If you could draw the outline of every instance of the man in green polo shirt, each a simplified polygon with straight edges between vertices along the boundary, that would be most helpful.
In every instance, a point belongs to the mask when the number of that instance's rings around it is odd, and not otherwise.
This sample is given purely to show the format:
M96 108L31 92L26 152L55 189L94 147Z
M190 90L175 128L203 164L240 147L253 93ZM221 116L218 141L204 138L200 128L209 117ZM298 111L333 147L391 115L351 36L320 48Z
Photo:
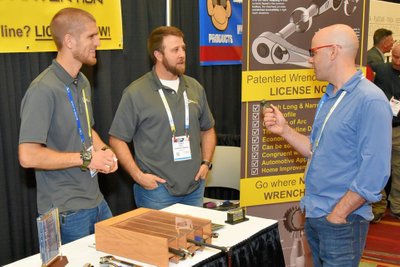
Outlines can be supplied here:
M65 8L58 12L51 21L50 28L58 51L57 56L50 66L39 75L30 85L21 103L21 122L19 142L19 159L22 166L26 168L34 168L37 182L37 202L39 214L43 214L55 207L59 209L62 243L67 243L93 233L95 223L113 216L99 188L97 176L97 172L106 173L114 172L117 168L116 156L106 145L92 128L94 124L90 99L91 93L89 81L80 70L83 64L92 65L96 64L96 49L100 44L96 22L93 16L87 12L76 8Z
M134 187L134 198L137 206L158 209L177 203L202 206L205 183L205 179L211 166L211 161L216 143L216 135L214 129L215 122L208 105L204 89L196 80L184 74L185 70L186 48L183 38L183 34L178 28L162 26L152 31L148 40L148 51L154 63L152 70L128 86L123 95L110 130L110 144L119 158L119 162L135 182ZM128 145L132 141L135 153L131 155Z

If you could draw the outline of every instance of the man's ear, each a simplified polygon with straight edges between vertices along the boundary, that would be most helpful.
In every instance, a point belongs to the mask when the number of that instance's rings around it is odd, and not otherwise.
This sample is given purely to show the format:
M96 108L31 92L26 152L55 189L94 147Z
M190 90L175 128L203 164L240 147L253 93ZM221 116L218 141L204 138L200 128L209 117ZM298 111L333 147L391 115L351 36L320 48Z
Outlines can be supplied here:
M161 52L157 50L156 49L153 53L155 58L158 60L156 61L162 61L162 56L163 56Z
M337 46L333 46L331 50L329 56L330 54L330 59L333 60L338 56L338 53L340 48Z
M64 37L63 42L65 47L72 48L73 41L74 43L75 41L75 40L73 36L71 34L67 33Z

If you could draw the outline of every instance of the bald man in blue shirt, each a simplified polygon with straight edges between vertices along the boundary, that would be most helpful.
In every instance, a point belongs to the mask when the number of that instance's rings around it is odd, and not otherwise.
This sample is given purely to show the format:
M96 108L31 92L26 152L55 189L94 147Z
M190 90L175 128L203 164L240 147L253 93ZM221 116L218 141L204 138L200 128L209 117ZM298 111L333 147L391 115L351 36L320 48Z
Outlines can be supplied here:
M358 51L359 41L353 29L347 25L337 24L319 30L312 39L309 62L313 65L317 80L328 82L326 92L319 102L310 137L303 135L292 129L276 106L264 109L264 124L268 130L285 138L293 147L309 160L305 175L305 194L301 201L301 206L306 215L305 232L312 252L314 267L325 266L337 266L358 267L364 247L370 221L373 217L371 203L381 199L381 192L388 180L390 172L391 142L391 128L392 114L389 102L381 90L363 76L362 72L356 68L355 59Z

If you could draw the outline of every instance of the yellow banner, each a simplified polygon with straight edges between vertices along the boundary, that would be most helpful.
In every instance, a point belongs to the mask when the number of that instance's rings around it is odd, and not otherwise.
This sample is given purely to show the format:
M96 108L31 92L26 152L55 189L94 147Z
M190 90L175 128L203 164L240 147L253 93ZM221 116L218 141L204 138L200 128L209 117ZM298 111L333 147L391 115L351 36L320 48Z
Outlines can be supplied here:
M260 100L265 99L273 104L281 111L291 127L300 133L307 135L310 134L315 112L319 99L326 89L327 82L317 82L313 69L305 69L301 70L294 69L290 70L252 71L242 71L243 82L242 86L243 90L242 98L243 102L242 131L247 134L243 140L244 155L242 159L244 176L240 183L240 198L242 206L248 206L299 201L304 194L304 185L303 176L306 165L306 159L296 151L282 137L274 135L262 126L262 120ZM367 68L360 68L365 72Z
M264 204L270 204L288 202L299 201L305 192L305 187L303 177L303 173L299 174L283 175L274 176L251 178L241 179L240 184L240 206L250 206Z
M280 70L258 71L242 71L242 102L257 101L261 99L274 100L303 99L308 98L320 98L325 91L327 82L321 82L317 81L313 69L292 69L288 70Z
M99 30L101 45L98 49L102 50L119 49L123 48L122 18L121 13L121 0L25 0L0 0L0 53L29 52L38 52L57 51L52 39L49 25L52 18L60 9L68 7L74 7L83 9L91 13L96 19Z

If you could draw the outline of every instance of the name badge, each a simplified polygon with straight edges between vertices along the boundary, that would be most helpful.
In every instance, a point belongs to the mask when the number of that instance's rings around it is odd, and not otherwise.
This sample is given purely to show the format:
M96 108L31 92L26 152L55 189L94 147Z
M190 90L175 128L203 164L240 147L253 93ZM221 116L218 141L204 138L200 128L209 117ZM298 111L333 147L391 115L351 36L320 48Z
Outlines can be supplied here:
M173 151L174 161L182 161L189 160L193 157L191 157L191 153L189 137L185 135L182 136L172 137L172 143Z
M393 96L390 100L390 105L392 110L393 116L397 117L400 109L400 101L396 99L395 100Z

